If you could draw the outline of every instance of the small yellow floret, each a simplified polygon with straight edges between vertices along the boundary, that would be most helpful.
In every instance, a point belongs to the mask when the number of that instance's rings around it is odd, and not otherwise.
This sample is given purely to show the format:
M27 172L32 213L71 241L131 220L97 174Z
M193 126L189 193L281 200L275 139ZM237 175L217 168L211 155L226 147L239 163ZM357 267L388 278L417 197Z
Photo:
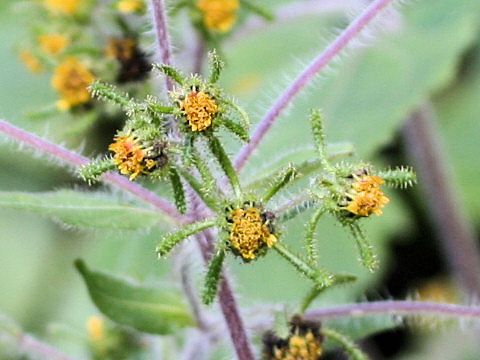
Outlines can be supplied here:
M80 0L45 0L45 5L52 11L57 11L61 12L65 14L71 15L76 13L78 9L80 4Z
M210 30L223 33L228 32L232 28L236 21L236 13L240 6L239 0L199 0L197 6L203 14L203 20L206 27Z
M31 51L27 50L21 50L19 54L20 59L30 72L35 73L39 73L43 70L43 66L41 62L39 60Z
M88 318L87 323L87 327L89 338L95 341L103 340L104 336L103 325L103 321L101 317L95 316L93 316Z
M182 105L182 109L186 112L185 113L192 131L202 131L206 129L211 126L213 117L218 111L218 106L214 100L210 96L204 92L200 91L188 95Z
M140 147L132 136L126 136L124 137L116 137L114 142L109 146L109 150L115 152L114 161L121 173L121 174L126 175L130 174L130 180L134 180L138 175L145 172L145 167L143 163L145 156L145 151ZM156 164L147 161L146 165L148 169L153 168Z
M232 213L232 220L233 222L230 237L231 246L239 251L243 258L251 260L255 259L257 250L264 245L271 247L276 243L277 239L275 235L271 234L267 226L263 223L259 208L249 207L245 209L235 209Z
M69 42L68 37L58 34L50 34L46 35L40 35L38 39L41 48L44 53L51 55L55 55L59 53L64 50L67 46Z
M363 175L358 181L353 184L353 188L356 192L349 204L347 208L348 211L356 215L363 216L370 216L372 213L378 215L382 214L382 208L391 200L384 195L379 185L385 182L378 176Z
M56 68L51 84L60 94L61 99L58 105L61 110L67 110L72 107L88 102L91 98L87 88L91 85L94 80L94 76L90 72L78 59L72 57L68 58Z
M143 9L144 5L142 0L122 0L117 3L117 7L121 12L126 13L131 13L135 12L140 11Z

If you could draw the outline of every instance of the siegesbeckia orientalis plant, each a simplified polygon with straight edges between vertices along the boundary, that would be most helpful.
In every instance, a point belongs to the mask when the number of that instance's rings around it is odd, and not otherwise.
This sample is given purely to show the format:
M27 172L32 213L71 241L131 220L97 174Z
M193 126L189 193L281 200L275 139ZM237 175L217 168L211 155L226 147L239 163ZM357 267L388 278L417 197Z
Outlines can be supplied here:
M276 166L273 172L261 179L242 177L241 169L281 113L314 76L333 60L391 0L376 0L321 54L301 74L279 98L261 121L254 133L250 134L250 115L219 85L224 63L217 54L221 48L209 52L210 74L203 76L199 67L190 75L175 65L168 36L167 13L162 0L152 0L150 8L141 0L119 0L111 2L108 9L114 10L116 35L104 39L104 46L87 49L75 34L82 29L82 20L90 29L93 2L83 3L74 0L63 2L49 0L42 3L42 15L64 24L71 32L43 32L29 53L22 54L23 61L35 72L47 67L54 74L52 84L59 94L60 100L57 107L65 112L90 111L99 116L111 106L127 116L101 157L92 161L0 120L0 130L12 137L75 165L81 177L89 182L107 181L152 205L152 209L139 207L124 216L132 207L116 203L112 212L106 214L126 222L115 229L147 228L157 224L159 214L166 217L176 228L161 229L161 235L151 253L162 261L169 255L178 256L179 262L186 261L181 251L171 255L189 238L196 239L206 266L201 297L206 305L218 300L237 356L240 360L253 360L255 356L234 296L225 264L228 256L242 266L260 267L259 260L275 252L312 286L306 294L299 293L300 305L298 311L285 313L278 326L270 326L270 316L264 316L262 358L266 360L320 360L326 354L326 341L331 340L342 346L352 360L364 360L368 358L349 337L319 320L337 313L412 312L430 311L434 313L478 315L471 308L413 304L401 302L350 305L345 308L323 309L326 313L307 311L317 297L330 288L355 281L355 276L331 271L323 267L316 244L330 239L322 236L316 239L316 230L323 215L330 215L355 239L362 264L373 272L378 266L377 256L360 225L369 218L381 214L390 201L384 187L406 188L416 183L416 175L410 167L381 169L362 161L337 161L327 151L323 116L319 110L311 110L310 124L315 154L306 164ZM91 318L88 322L90 352L95 359L104 360L111 356L120 358L131 351L132 356L144 356L149 341L143 341L143 333L174 336L187 327L197 327L192 342L181 340L178 345L197 350L198 342L212 347L224 336L218 334L217 317L198 303L184 266L181 278L184 294L167 284L148 286L91 269L80 259L74 264L83 278L93 301L100 311L117 324L136 329L133 333L99 318ZM249 11L271 20L269 13L250 0L189 0L172 2L171 16L185 7L200 38L200 59L205 55L204 48L218 47L220 40L227 39ZM159 44L161 63L151 65L139 42L139 27L131 28L123 16L148 14L152 10L156 38ZM144 84L150 69L156 69L166 80L166 97ZM311 218L305 223L305 232L287 233L285 223L303 213ZM233 162L225 145L228 136L238 140L244 145ZM171 187L172 202L155 194L164 182ZM68 223L72 218L58 212L54 215ZM130 216L149 223L141 228ZM97 223L104 227L107 220L101 218Z

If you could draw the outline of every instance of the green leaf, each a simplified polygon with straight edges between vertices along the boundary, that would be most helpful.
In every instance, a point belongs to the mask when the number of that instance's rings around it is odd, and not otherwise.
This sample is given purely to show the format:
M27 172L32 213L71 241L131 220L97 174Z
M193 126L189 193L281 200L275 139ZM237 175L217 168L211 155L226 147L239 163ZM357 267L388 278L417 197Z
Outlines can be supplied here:
M184 81L183 77L178 70L170 66L163 64L153 64L154 69L158 70L161 74L162 73L169 78L177 82L178 84L182 85Z
M354 223L349 226L349 229L356 243L360 256L360 260L364 266L372 272L378 269L379 265L378 262L377 255L373 246L367 238L362 228L356 223Z
M320 207L315 210L314 214L310 221L306 224L305 243L305 248L307 255L307 259L312 263L316 264L318 260L318 256L316 246L315 235L318 223L320 219L324 212L324 210Z
M295 178L298 179L308 176L317 171L322 167L322 161L318 160L318 156L316 150L313 148L306 148L304 149L291 151L280 158L272 161L266 166L256 170L255 175L251 176L253 178L245 188L251 190L259 189L268 187L272 179L277 172L279 168L283 167L289 163L293 163L300 176ZM344 142L345 143L340 143L328 144L326 149L327 155L327 159L331 160L335 160L341 157L349 156L353 155L354 151L352 144Z
M277 252L281 256L297 269L299 273L300 273L312 281L318 289L322 289L333 285L334 281L334 277L331 273L324 269L320 268L316 268L311 264L307 262L284 245L284 244L277 242L273 247Z
M214 84L217 83L223 70L225 64L224 63L218 55L215 50L213 50L209 52L209 53L210 77L210 83Z
M209 305L213 302L216 296L219 283L221 276L223 262L225 258L225 252L223 249L219 249L210 262L210 264L205 278L205 282L203 291L202 296L202 300L204 304Z
M182 182L179 174L175 167L171 166L169 170L169 175L173 190L175 202L177 208L181 214L185 214L187 209L186 199L184 190Z
M14 209L37 213L51 217L66 225L84 228L102 228L126 230L134 230L148 228L153 226L162 219L161 215L157 212L136 205L122 204L104 194L82 192L70 190L61 190L56 192L40 193L8 192L0 192L0 207L7 209Z
M249 135L246 129L239 124L231 120L232 119L225 118L222 123L225 128L235 135L241 140L245 142L249 142Z
M281 169L273 176L273 180L270 187L266 193L263 197L262 202L265 204L274 196L281 190L290 184L299 174L298 170L294 166L291 162L287 167Z
M182 227L176 232L172 234L168 234L161 238L161 239L157 246L156 251L159 256L163 257L167 256L170 251L179 243L183 240L196 233L216 225L215 220L209 219L201 221L186 225Z
M369 360L369 358L359 347L354 341L345 335L335 330L323 327L321 331L324 336L332 340L341 345L348 355L350 360Z
M284 115L261 144L257 153L260 161L276 155L280 146L283 152L299 146L299 142L291 139L311 139L307 118L311 108L321 108L326 114L326 134L331 141L343 140L354 141L356 149L362 156L371 154L390 139L409 113L433 92L447 85L456 75L458 57L472 44L478 33L478 13L480 6L479 0L444 0L433 5L429 2L416 2L401 7L397 27L378 32L371 46L353 50L335 66L335 71L323 72L321 80L304 90L288 112L291 116ZM328 43L319 41L317 33L311 29L322 29L322 33L328 33L330 23L324 19L314 16L277 27L268 28L260 34L237 42L228 49L229 67L223 75L227 90L240 95L240 100L251 113L266 99L271 99L272 88L286 88L279 74L287 74L291 77L298 75L305 66L292 65L291 57L285 56L285 50L308 63L313 57L321 52ZM259 167L259 161L251 161L246 171ZM298 34L302 34L302 42L296 41ZM251 118L258 119L265 114L261 113Z
M194 322L186 306L182 300L181 294L175 289L163 286L152 287L136 284L131 281L110 275L106 273L89 269L82 260L76 260L75 265L85 282L92 300L100 311L112 320L120 324L129 326L143 332L165 335L172 334L181 327L194 326Z

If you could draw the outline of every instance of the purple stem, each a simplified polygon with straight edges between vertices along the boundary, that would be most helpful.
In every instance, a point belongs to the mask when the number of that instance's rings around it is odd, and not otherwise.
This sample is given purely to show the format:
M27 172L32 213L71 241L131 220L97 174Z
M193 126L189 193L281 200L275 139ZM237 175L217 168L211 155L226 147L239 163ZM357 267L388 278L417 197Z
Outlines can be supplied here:
M426 107L413 114L403 129L403 136L406 146L407 153L412 160L413 164L419 175L419 183L423 191L429 216L432 222L443 249L445 259L449 262L454 274L463 286L468 294L478 297L480 296L480 251L474 231L456 192L451 176L451 170L438 131L435 126L433 110Z
M363 28L373 20L377 14L395 0L374 0L359 17L355 20L327 47L325 51L310 64L294 81L276 101L273 106L265 116L257 127L249 143L242 148L234 163L236 169L240 170L257 147L268 131L284 109L288 106L300 91L324 68L349 44L352 39L361 32Z
M306 311L306 317L321 320L332 318L345 317L357 317L383 313L420 315L429 313L447 316L460 317L476 318L480 319L480 307L475 307L459 305L423 302L401 301L381 301L377 302L373 302L353 304L344 305L329 307L322 309Z
M247 335L243 321L240 315L236 301L227 276L223 271L219 284L219 289L218 294L220 306L230 334L230 337L239 360L253 360L255 359L251 345ZM215 237L211 229L207 229L203 233L197 234L196 239L201 251L203 259L208 264L214 251ZM192 212L197 220L201 220L203 216L204 206L197 194L196 195L190 187L187 192L192 206Z
M237 354L238 360L255 360L251 344L246 334L246 330L238 309L237 303L227 277L223 270L219 285L219 292L218 290L219 303L229 331L231 339ZM201 249L203 257L206 263L210 260L213 250L213 245L215 240L212 231L209 229L198 235L198 243Z
M206 48L204 39L199 35L196 36L198 37L194 53L193 72L195 74L201 74L202 70L205 53Z
M41 342L30 335L24 334L19 338L20 345L26 353L34 354L39 357L43 359L54 360L76 360L73 358L68 356L61 353L54 348L46 344Z
M154 24L162 63L169 66L173 65L173 61L172 50L170 42L168 29L167 18L165 8L164 0L151 0L152 8L152 15ZM173 90L173 83L167 76L166 81L166 86L168 91Z
M78 166L82 166L89 163L88 159L72 151L66 149L62 147L19 128L5 121L0 119L0 131L18 141L29 145L34 148L42 151L66 162ZM175 207L167 201L159 197L150 191L120 175L112 173L107 173L102 176L105 180L134 195L149 203L169 217L173 219L177 222L184 223L190 219L179 214Z
M219 294L219 299L226 323L230 332L231 338L239 360L254 360L253 352L241 319L232 291L224 276ZM153 18L157 35L158 44L162 57L163 64L173 65L171 46L169 40L165 9L163 0L151 0L153 12ZM205 237L209 234L212 235L211 231L207 231L203 234L199 234L196 238L202 250L202 255L207 262L212 253L215 240L213 236ZM194 219L202 218L205 207L196 196L190 188L189 198L193 200L191 214ZM201 60L203 60L204 47L201 43L197 50L196 70L201 70ZM167 78L167 89L172 90L172 84Z

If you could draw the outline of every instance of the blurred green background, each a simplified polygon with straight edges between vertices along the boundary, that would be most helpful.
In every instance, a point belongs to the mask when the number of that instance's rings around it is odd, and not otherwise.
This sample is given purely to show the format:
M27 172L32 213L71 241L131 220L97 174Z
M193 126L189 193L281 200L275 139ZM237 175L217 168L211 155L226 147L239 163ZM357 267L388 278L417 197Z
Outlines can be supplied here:
M311 107L320 107L326 112L328 141L348 141L354 144L359 157L381 165L400 162L408 165L401 148L398 132L407 116L424 101L433 100L438 124L461 199L470 218L477 230L480 218L480 193L478 189L480 177L480 2L476 0L426 0L408 3L378 26L370 46L356 45L308 88L275 126L243 173L243 180L247 182L278 158L278 154L308 148L309 135L307 115ZM72 263L75 258L85 258L90 265L141 280L157 280L171 269L171 263L157 261L153 249L163 227L146 232L88 231L65 228L49 219L25 212L0 209L0 311L15 319L28 331L45 337L50 323L61 323L79 331L84 331L85 319L96 312ZM343 271L359 274L360 281L354 286L329 292L319 300L319 305L353 301L367 297L405 296L437 277L450 277L443 256L419 203L418 189L403 195L390 190L388 194L392 199L383 216L369 220L366 229L380 252L381 268L376 274L370 274L359 265L352 241L344 231L326 219L321 221L318 233L321 263L333 271ZM305 65L328 44L336 29L344 27L351 19L342 13L312 14L299 19L266 26L261 30L227 42L225 49L227 64L223 84L250 112L257 123L275 97ZM31 19L11 11L12 0L3 0L0 5L0 117L30 131L76 148L83 140L64 136L61 119L49 124L42 120L29 120L23 115L56 100L47 75L34 76L28 73L19 62L16 51ZM235 260L228 261L242 307L271 303L295 303L310 285L274 254L252 265L242 266ZM19 145L2 140L0 156L0 191L52 191L58 189L87 188L74 174L30 151L19 151ZM398 351L383 350L384 358L413 359L480 359L478 353L468 341L459 342L444 334L422 334L415 337L401 333L392 335L408 339L399 342ZM294 235L303 232L304 216L289 224L286 233L287 242L295 248L301 245ZM415 248L429 250L423 254L424 267L412 266L409 257ZM86 155L98 154L102 149L89 141L84 151ZM407 274L402 284L391 284L395 271ZM181 41L183 24L174 24L175 41ZM293 2L268 0L265 4L274 8ZM303 160L311 154L307 151L291 160ZM231 143L229 149L232 154L239 148L238 143ZM198 265L197 280L201 280L203 272ZM409 265L418 269L417 273L408 270Z

